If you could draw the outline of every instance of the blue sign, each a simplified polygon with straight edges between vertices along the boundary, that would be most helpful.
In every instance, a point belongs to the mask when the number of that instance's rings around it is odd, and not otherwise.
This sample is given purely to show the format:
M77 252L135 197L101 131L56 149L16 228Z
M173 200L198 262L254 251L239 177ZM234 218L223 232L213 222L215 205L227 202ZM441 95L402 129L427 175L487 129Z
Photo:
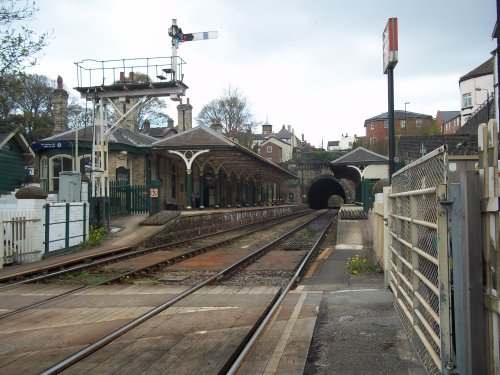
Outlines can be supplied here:
M57 149L72 148L72 143L68 141L41 141L37 142L33 142L31 145L32 148L36 150L37 149Z

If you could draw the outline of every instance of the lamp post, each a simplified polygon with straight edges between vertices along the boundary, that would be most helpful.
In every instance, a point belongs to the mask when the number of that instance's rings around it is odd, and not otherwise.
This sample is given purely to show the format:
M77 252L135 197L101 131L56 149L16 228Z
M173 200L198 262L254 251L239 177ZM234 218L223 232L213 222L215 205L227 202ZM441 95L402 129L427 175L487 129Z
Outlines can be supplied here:
M489 104L490 94L488 89L481 88L476 86L475 91L479 92L480 91L486 91L487 93L486 104L487 102L487 113L488 121L490 118L490 106Z
M411 103L409 102L405 102L404 105L404 118L405 130L405 134L406 132L407 127L406 118L407 110L406 109L407 105Z

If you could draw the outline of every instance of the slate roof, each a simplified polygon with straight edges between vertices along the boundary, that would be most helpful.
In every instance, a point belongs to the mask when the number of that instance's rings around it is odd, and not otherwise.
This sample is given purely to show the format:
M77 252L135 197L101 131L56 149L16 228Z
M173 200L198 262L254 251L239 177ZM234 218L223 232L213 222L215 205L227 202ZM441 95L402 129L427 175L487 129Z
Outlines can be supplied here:
M395 110L394 113L394 118L396 119L423 118L432 118L432 116L430 115L412 112L408 111L400 110ZM381 120L387 120L388 118L388 112L385 112L381 114L370 118L365 120L365 127L367 122Z
M197 148L210 146L229 147L236 145L236 144L228 139L220 133L206 126L201 125L163 140L156 140L152 146L155 148L171 148L176 149Z
M464 135L458 134L442 134L444 135L424 136L401 136L397 145L396 155L407 164L422 157L421 150L422 144L425 148L427 154L428 153L444 145L448 145L448 154L453 155L475 155L478 153L477 136Z
M332 165L344 165L377 164L388 164L389 162L388 157L378 154L363 147L358 147L353 150L349 152L341 157L335 160L330 163Z
M246 170L252 173L259 173L266 176L270 179L275 179L278 177L283 180L298 177L250 150L234 142L227 138L222 134L206 126L201 125L181 133L163 140L158 140L152 145L152 149L160 151L164 150L171 151L202 150L209 149L210 151L199 156L196 160L200 163L210 163L215 166L220 165L232 165L241 170Z
M458 117L462 114L461 113L460 111L439 111L440 116L441 114L441 118L443 121L443 123L446 123L457 117Z
M285 125L283 125L280 131L276 133L262 134L255 134L254 136L255 140L265 140L271 137L274 137L280 139L280 140L285 139L291 139L294 135L285 128Z
M339 146L340 141L328 141L327 146L328 147L333 146L331 147L335 146Z
M493 56L479 66L474 69L463 76L459 78L459 83L466 80L474 78L492 74L494 73L494 56Z
M158 140L158 139L145 134L133 132L125 128L119 128L114 132L113 132L109 138L109 143L114 143L137 147L148 147ZM75 129L71 129L44 139L42 141L75 141ZM93 140L93 127L88 127L78 129L78 140L92 142Z
M166 136L170 136L173 134L178 134L177 130L171 127L153 127L148 129L144 129L140 132L143 134L149 135L149 136L157 138L162 138Z

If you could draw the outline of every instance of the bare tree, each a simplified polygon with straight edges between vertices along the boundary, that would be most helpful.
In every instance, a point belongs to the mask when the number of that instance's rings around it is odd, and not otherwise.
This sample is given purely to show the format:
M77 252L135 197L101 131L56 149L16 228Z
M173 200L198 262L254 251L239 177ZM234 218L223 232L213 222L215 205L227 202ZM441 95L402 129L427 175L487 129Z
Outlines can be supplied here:
M233 131L244 132L253 128L254 124L253 120L253 116L250 112L247 103L247 99L240 93L238 89L233 89L229 88L217 99L213 100L203 107L196 119L197 124L200 125L211 126L213 119L220 119L223 129L227 134Z
M48 41L50 37L48 33L38 35L23 24L32 20L34 15L38 10L33 0L0 0L0 76L9 73L16 73L29 66L35 65L42 49L48 45Z

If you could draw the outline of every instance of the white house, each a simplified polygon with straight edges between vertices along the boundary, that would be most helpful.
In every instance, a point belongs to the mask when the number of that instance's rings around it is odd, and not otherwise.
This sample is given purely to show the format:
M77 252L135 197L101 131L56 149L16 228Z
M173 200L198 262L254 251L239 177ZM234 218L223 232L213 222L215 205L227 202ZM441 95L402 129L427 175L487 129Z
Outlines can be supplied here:
M487 101L488 97L494 93L494 57L492 57L459 79L459 84L461 99L461 112L462 124L465 124L469 116L477 110L481 105Z
M337 150L349 150L353 148L354 143L356 140L356 136L350 136L349 137L347 133L346 134L342 134L341 139L338 141L329 141L327 145L327 149L328 151Z

